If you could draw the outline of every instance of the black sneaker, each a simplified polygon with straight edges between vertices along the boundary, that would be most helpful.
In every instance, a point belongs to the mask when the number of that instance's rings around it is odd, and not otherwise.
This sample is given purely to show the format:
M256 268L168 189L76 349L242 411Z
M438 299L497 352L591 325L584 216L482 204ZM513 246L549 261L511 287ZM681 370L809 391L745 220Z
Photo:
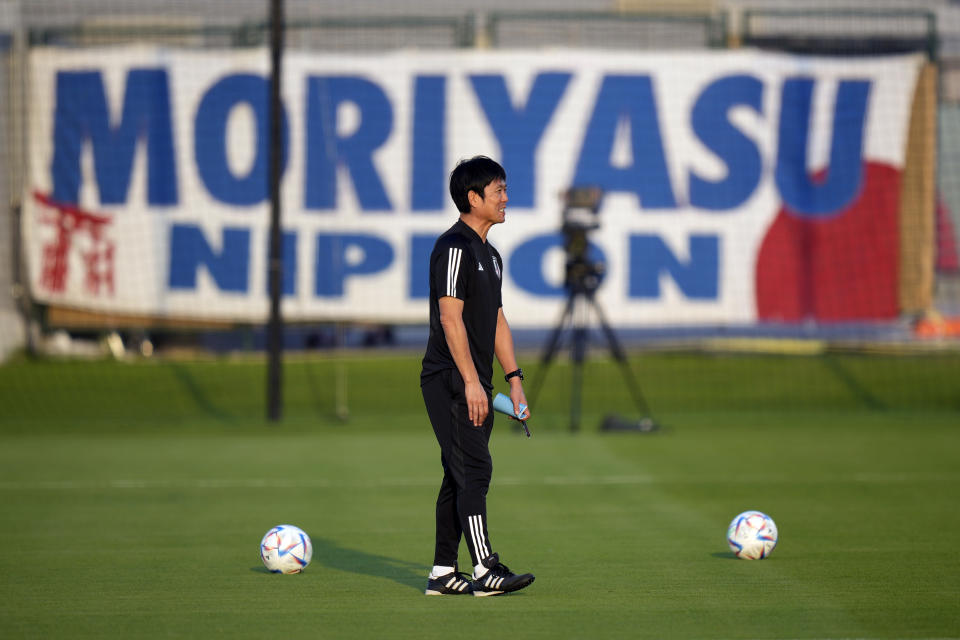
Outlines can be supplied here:
M454 571L442 576L436 578L428 577L427 587L425 591L425 595L469 595L473 592L471 577L464 573L458 572L455 567Z
M519 590L531 584L536 577L530 573L518 575L511 572L508 567L499 562L499 558L496 552L481 562L489 570L482 576L473 580L473 595L478 597L503 594Z

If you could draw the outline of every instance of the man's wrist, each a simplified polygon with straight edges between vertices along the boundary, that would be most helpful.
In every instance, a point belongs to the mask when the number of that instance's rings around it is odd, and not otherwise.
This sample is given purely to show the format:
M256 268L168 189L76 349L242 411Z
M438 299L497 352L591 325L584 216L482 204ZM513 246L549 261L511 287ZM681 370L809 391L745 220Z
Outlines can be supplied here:
M518 381L522 381L524 378L522 368L518 368L504 375L505 382L511 383L515 380Z

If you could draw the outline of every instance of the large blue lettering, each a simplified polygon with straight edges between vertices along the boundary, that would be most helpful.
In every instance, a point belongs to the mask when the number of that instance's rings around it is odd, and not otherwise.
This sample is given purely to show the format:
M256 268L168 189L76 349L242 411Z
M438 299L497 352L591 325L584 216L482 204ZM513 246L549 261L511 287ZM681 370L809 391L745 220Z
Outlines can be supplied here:
M517 287L533 295L558 297L564 295L564 289L562 285L553 285L547 282L543 271L544 255L553 248L563 247L563 236L557 233L535 236L517 246L513 253L509 262L508 269L512 280Z
M503 75L475 75L470 77L475 92L501 148L502 162L509 170L510 197L512 206L530 208L535 207L535 153L545 130L562 97L571 77L570 73L540 73L535 79L525 106L514 108Z
M446 190L445 177L446 171L444 150L445 144L446 97L445 92L446 78L442 76L417 76L415 80L411 174L411 207L413 211L438 211L443 209Z
M194 152L199 175L212 196L223 203L239 206L259 204L269 197L269 182L267 177L269 168L269 87L267 79L261 76L249 74L235 74L223 78L213 85L202 98L196 114L194 133ZM256 146L252 166L245 176L235 176L230 167L227 154L227 127L229 114L240 103L247 103L251 108L255 118L255 134ZM282 112L282 164L286 163L288 132L285 116Z
M508 269L513 283L520 289L532 295L547 297L560 297L565 295L566 291L563 280L558 284L550 284L544 274L543 266L547 252L564 247L564 237L559 232L534 236L517 246L510 257ZM607 259L602 249L597 245L589 243L587 254L589 260L596 263L605 264Z
M586 131L576 167L574 185L596 186L607 192L620 192L635 193L644 209L674 208L676 205L665 160L652 84L649 76L632 76L611 75L604 78ZM632 164L624 167L614 167L611 158L618 127L621 122L629 124Z
M175 224L171 227L170 248L170 265L168 284L171 289L197 289L197 270L202 266L206 268L219 289L223 291L242 293L248 291L248 274L250 243L250 233L249 229L225 227L222 233L222 248L219 254L208 243L201 228L195 225Z
M871 83L865 80L848 80L839 82L835 102L829 164L823 181L809 175L807 151L812 97L815 81L810 78L793 78L786 81L783 86L777 162L775 177L778 188L785 204L797 213L813 217L825 217L842 211L857 195L861 187L863 165L862 148L866 109Z
M356 234L318 234L316 238L315 293L320 297L340 297L344 295L344 285L347 278L356 275L372 274L387 269L394 260L394 251L389 242L375 236ZM359 252L359 259L350 258Z
M101 205L126 203L137 140L145 137L147 161L147 198L150 205L167 206L177 204L178 195L167 72L162 69L132 69L127 74L122 116L116 129L111 126L101 72L96 71L58 72L56 79L56 99L52 164L53 200L65 203L78 203L82 178L80 160L84 142L89 140L92 146L95 173Z
M686 298L711 300L718 298L719 280L719 237L712 235L691 235L689 242L689 260L682 263L659 236L642 234L630 236L630 255L629 296L635 298L647 298L656 299L661 296L660 281L663 274L669 274Z
M305 206L309 209L335 209L337 205L336 178L338 166L344 165L352 178L362 210L382 211L391 209L391 204L373 162L373 152L387 140L392 130L393 110L389 100L381 88L369 80L357 77L328 77L310 76L307 81L305 191ZM345 103L353 103L360 111L360 121L355 131L348 136L340 137L337 132L339 107Z
M692 206L715 211L733 209L747 200L759 184L762 166L761 156L756 144L732 124L728 119L730 108L741 105L748 106L758 113L762 113L763 86L760 80L752 76L738 75L719 79L708 86L697 99L691 114L692 127L698 138L726 164L727 174L725 178L715 181L704 179L691 170L689 180L690 202Z
M409 275L408 290L411 299L425 299L429 297L430 284L429 279L429 259L436 241L438 234L415 234L411 236L410 249Z

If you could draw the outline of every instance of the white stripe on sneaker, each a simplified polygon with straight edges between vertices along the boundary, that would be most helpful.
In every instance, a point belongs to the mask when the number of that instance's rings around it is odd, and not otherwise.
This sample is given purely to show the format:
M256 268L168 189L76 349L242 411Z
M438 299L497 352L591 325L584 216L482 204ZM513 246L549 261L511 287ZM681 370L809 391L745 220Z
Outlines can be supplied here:
M499 590L504 582L504 578L488 574L483 581L483 586L488 589L493 590Z

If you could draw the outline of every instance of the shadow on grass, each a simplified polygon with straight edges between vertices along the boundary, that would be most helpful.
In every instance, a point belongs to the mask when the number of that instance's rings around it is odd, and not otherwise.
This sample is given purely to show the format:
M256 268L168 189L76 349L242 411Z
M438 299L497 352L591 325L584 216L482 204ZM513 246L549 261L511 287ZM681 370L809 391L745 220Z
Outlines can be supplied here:
M328 392L333 386L329 383L322 382L316 372L320 367L315 365L311 361L307 361L301 364L305 373L307 385L311 392L310 396L313 398L313 408L318 416L324 416L327 412L327 408L325 398Z
M207 416L223 421L229 421L232 417L222 409L214 404L198 383L196 379L190 371L184 365L177 363L172 363L171 367L174 377L178 380L199 409Z
M833 357L829 354L825 354L820 360L828 371L864 406L872 410L884 410L888 408L884 402L866 386L859 381L848 368L844 366L840 359Z
M425 587L428 568L422 565L356 549L346 548L331 540L320 538L313 538L313 553L312 564L344 572L390 579L400 584L420 591ZM264 566L250 568L252 572L271 574Z

